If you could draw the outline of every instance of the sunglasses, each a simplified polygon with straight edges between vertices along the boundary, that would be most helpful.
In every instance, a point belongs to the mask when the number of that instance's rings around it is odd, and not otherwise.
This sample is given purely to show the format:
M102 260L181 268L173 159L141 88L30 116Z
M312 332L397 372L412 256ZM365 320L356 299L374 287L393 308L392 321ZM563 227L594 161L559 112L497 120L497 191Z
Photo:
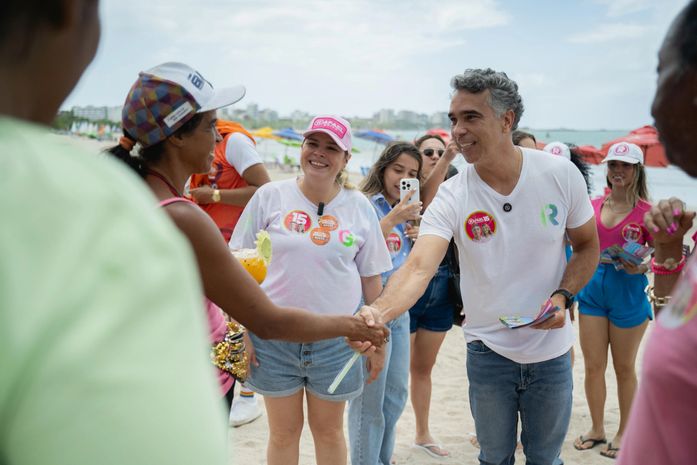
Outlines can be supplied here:
M422 152L423 155L427 157L432 157L436 151L433 149L424 149ZM444 154L445 150L443 149L439 149L438 148L437 153L438 157L440 157Z

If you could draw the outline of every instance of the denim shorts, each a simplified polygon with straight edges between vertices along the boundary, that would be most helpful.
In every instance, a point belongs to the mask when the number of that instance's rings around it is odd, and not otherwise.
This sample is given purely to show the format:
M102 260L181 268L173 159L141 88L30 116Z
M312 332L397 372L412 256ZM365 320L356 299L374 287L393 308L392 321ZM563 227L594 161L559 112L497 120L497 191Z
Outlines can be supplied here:
M439 332L444 332L450 330L453 324L453 312L454 310L449 287L449 271L447 266L443 265L438 268L436 273L430 282L425 292L409 311L410 317L410 333L415 333L419 327L430 331Z
M257 393L271 397L287 397L304 388L318 398L331 401L344 401L352 399L361 394L363 386L362 358L356 361L333 394L328 394L328 389L336 376L354 353L342 337L318 341L311 343L296 343L272 340L263 340L249 332L260 367L251 366L250 375L244 385Z
M631 275L621 270L616 270L612 264L600 264L590 281L579 293L577 297L579 304L579 313L586 315L605 317L614 325L620 328L631 328L642 324L647 318L653 319L652 310L645 292L648 280L645 275Z

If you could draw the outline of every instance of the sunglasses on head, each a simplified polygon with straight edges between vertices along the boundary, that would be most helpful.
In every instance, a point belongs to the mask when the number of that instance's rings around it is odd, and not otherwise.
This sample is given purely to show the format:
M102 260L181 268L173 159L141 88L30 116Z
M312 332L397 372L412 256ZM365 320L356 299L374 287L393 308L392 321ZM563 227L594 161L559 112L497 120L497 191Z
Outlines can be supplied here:
M424 149L422 152L423 155L427 157L432 157L436 151L433 149ZM445 150L443 149L439 149L438 148L437 153L438 157L441 157L444 153Z

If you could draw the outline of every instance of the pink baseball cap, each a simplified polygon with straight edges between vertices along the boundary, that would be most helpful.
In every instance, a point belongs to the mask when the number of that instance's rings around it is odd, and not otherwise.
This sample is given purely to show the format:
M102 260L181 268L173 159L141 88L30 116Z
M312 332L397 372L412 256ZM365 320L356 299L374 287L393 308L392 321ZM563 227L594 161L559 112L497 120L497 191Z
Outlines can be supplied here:
M612 160L620 161L632 164L644 164L644 153L638 145L626 142L618 142L620 143L613 144L608 151L607 156L602 160L602 164Z
M323 115L313 118L307 130L302 135L306 138L310 135L316 133L324 133L330 136L339 147L344 151L351 152L352 146L351 126L349 122L341 117L330 115Z
M567 145L561 142L552 142L548 144L543 148L544 151L557 156L561 156L569 161L571 158L570 150Z

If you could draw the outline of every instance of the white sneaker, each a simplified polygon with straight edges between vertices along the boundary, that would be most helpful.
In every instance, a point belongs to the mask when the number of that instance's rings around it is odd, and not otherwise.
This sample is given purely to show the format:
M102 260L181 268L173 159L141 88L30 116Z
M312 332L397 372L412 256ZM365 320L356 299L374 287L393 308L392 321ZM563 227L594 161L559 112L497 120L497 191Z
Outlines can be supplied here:
M262 410L257 401L257 395L253 397L236 397L233 401L229 417L229 426L238 427L245 424L250 423L258 418L262 415Z

